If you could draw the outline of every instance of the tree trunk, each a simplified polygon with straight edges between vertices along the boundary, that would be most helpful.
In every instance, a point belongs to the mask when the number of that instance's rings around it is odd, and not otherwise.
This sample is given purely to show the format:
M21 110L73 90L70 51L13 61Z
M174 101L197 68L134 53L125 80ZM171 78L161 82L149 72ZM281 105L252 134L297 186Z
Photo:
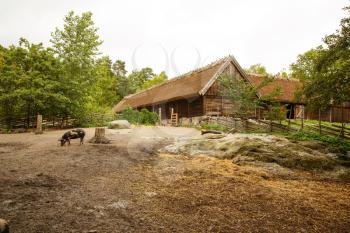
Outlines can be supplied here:
M96 128L95 131L95 136L96 138L100 138L105 137L105 128Z

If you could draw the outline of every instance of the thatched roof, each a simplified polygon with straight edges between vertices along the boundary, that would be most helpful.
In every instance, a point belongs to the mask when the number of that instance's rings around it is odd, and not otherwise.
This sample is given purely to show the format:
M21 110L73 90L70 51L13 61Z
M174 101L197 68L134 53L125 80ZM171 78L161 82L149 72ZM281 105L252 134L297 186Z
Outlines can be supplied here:
M300 81L296 79L278 78L274 78L272 82L269 83L261 89L259 94L262 96L266 96L272 92L277 88L281 88L281 92L277 97L276 95L275 99L281 102L292 103L296 103L295 96L296 91L300 89L301 87L301 83ZM254 74L249 74L248 77L249 81L255 86L257 86L262 82L264 78L262 75Z
M209 88L215 81L218 76L225 70L230 63L234 65L243 78L247 79L252 85L258 85L263 78L263 77L256 75L247 75L240 66L233 56L228 56L201 68L192 71L142 91L125 97L113 108L113 111L119 112L128 107L132 107L133 108L147 106L173 100L187 98L202 95L204 95ZM282 94L276 98L279 100L286 102L294 102L294 93L300 83L294 80L285 80L277 79L263 88L261 95L269 94L276 86L281 86L282 90Z
M177 99L186 98L194 96L198 96L200 91L205 88L208 83L212 78L219 70L227 60L227 58L219 60L204 67L195 70L177 77L169 80L163 83L158 85L134 94L127 96L118 103L113 109L115 112L119 112L128 107L137 107L149 105Z

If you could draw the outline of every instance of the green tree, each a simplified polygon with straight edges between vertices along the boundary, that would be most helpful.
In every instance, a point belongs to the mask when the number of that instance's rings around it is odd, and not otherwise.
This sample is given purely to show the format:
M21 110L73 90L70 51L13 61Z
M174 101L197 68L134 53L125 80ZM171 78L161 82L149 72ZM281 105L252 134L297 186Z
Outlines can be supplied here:
M150 68L147 67L140 70L136 70L132 71L132 73L128 75L128 80L130 89L132 93L136 92L137 91L142 90L142 87L145 82L151 80L156 75L152 72L154 71Z
M164 71L159 74L160 75L156 75L151 79L146 81L142 84L141 89L146 89L151 87L162 83L166 81L168 78L165 72Z
M117 81L118 84L117 89L117 95L121 97L119 98L122 98L132 93L132 91L129 84L128 77L126 76L127 72L125 66L125 62L120 60L116 60L114 64L113 62L112 69L114 74L115 74Z
M266 105L267 104L271 106L276 106L275 102L275 97L279 95L281 91L281 88L276 88L269 94L264 96L260 96L260 90L271 82L274 79L270 76L266 76L258 85L252 85L245 81L241 79L230 74L225 73L219 78L221 93L222 95L229 98L232 102L234 107L232 110L232 114L237 117L244 118L249 118L256 109Z
M104 109L109 109L116 104L121 97L117 94L117 79L115 75L112 70L112 62L108 56L105 56L97 60L95 68L96 82L93 88L93 95L90 96L91 100L90 101L92 110L100 109L101 112Z
M32 44L21 37L19 46L11 46L7 49L1 49L0 56L2 61L0 67L0 100L1 104L0 111L7 119L8 126L11 126L11 122L12 118L25 116L27 119L27 125L29 125L29 118L38 113L45 114L46 116L59 115L65 111L67 105L69 105L69 99L65 94L65 88L60 84L61 76L61 65L58 59L54 56L54 52L50 48L45 48L40 44Z
M14 93L18 88L18 81L23 74L23 72L20 66L21 63L17 56L21 55L24 52L18 48L12 46L9 48L1 47L0 52L0 62L1 60L0 69L0 114L5 120L8 127L10 129L12 120L19 111L18 109L18 105L21 100L19 96Z
M63 29L56 28L52 35L51 43L53 44L53 47L63 65L64 82L64 86L69 87L68 92L71 102L70 108L67 108L67 114L79 117L84 109L85 103L87 103L95 82L96 82L94 72L95 59L98 54L98 49L102 42L97 33L97 29L94 25L91 12L84 13L80 16L71 11L64 19L64 25Z
M350 100L350 16L342 19L340 26L341 28L334 33L325 37L323 40L325 43L325 47L320 46L307 52L304 54L299 56L297 62L291 65L292 70L294 75L302 79L303 83L303 88L302 92L310 108L325 109L332 103L338 105ZM350 13L350 6L343 8Z
M299 55L298 54L297 60L296 62L291 64L290 67L292 77L297 79L304 80L310 80L314 77L317 70L316 68L319 59L324 50L323 46L318 46L318 47L311 49L303 54Z
M244 70L248 73L256 74L267 75L268 75L268 73L265 66L264 66L260 64L254 64L252 65L247 69Z

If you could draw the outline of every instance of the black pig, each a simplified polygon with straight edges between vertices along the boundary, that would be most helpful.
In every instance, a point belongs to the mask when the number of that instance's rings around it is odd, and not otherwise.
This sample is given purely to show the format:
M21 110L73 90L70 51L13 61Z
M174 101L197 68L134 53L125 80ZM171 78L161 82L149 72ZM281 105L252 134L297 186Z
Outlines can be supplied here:
M80 145L83 144L83 140L85 136L85 131L82 129L73 129L75 130L67 131L65 134L64 132L63 136L58 140L61 141L61 146L65 145L65 144L68 140L68 145L70 145L70 139L75 139L80 138Z

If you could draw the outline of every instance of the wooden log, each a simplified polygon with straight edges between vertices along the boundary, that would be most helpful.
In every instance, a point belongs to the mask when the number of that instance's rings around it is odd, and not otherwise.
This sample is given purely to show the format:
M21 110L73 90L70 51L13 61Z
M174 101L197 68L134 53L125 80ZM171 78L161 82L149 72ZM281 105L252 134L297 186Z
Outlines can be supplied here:
M201 133L202 135L210 133L213 134L222 134L222 132L221 131L211 130L202 130Z

